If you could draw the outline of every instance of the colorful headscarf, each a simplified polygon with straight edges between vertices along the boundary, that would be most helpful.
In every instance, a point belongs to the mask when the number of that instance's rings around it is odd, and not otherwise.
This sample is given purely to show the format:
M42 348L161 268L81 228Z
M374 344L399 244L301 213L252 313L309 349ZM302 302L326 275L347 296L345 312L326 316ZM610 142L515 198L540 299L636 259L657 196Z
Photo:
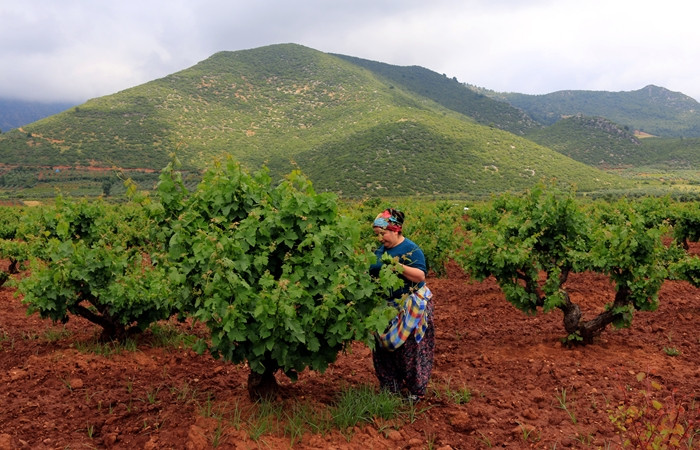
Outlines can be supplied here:
M388 208L387 210L385 210L376 217L373 223L373 227L379 227L385 229L389 231L400 232L402 229L402 223L399 218L392 214Z

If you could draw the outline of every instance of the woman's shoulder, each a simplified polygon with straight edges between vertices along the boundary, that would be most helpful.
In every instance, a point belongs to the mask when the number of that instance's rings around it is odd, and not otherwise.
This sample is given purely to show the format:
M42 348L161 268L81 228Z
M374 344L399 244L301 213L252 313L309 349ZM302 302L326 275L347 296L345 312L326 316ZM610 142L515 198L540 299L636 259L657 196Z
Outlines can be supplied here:
M403 252L410 251L415 251L416 249L422 251L422 249L413 241L408 238L404 237L404 239L402 243L401 242Z

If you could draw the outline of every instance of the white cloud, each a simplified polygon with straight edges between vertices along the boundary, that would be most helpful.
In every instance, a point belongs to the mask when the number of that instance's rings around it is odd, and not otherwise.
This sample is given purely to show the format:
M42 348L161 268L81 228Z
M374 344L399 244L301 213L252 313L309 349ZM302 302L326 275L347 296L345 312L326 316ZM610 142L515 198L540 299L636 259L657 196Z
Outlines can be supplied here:
M91 0L4 0L0 6L0 56L0 95L37 100L69 100L79 102L134 86L191 66L220 50L238 50L291 41L327 52L339 53L399 65L419 65L465 82L496 90L539 94L565 89L608 90L636 90L653 83L700 99L700 28L695 25L694 4L691 0L671 0L661 3L648 0L531 0L468 0L400 1L384 0L336 1L327 0L246 2L221 0L168 0L111 2Z

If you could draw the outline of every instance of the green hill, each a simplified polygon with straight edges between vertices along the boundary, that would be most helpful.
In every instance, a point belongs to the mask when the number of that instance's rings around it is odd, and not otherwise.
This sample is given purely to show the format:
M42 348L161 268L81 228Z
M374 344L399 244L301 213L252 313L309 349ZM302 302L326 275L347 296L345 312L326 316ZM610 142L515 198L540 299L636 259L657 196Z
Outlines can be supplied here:
M337 56L361 66L409 91L428 98L447 108L472 118L479 124L491 126L517 134L522 135L534 128L541 126L521 110L510 105L506 102L495 100L487 96L476 92L456 79L448 77L418 66L403 67L342 55Z
M695 170L697 174L700 164L700 138L667 138L663 139L655 138L648 138L641 141L646 151L642 152L643 157L630 161L630 165L639 166L653 165L654 166L672 169Z
M591 117L576 115L571 117L565 118L546 128L533 129L527 134L528 138L571 158L589 165L604 168L617 167L628 164L639 159L639 154L645 151L639 139L617 124L601 117Z
M545 125L550 125L567 116L578 115L603 117L632 130L638 130L661 137L700 137L700 103L681 93L671 91L661 87L650 85L639 90L627 92L579 91L572 90L560 91L544 95L530 95L514 93L490 93L493 97L504 100L528 113L535 120Z
M23 190L23 195L41 195L58 185L72 193L105 188L106 178L114 176L109 168L132 170L127 176L140 176L146 185L153 182L153 173L164 166L174 151L189 172L197 172L226 152L253 169L265 163L276 177L297 166L310 177L318 190L334 190L348 196L458 193L468 195L526 188L542 178L556 178L564 183L575 183L581 191L624 187L627 182L498 128L486 126L408 88L347 59L291 43L235 52L220 52L186 70L114 94L96 99L0 136L0 187Z
M648 169L652 168L675 171L697 170L700 165L700 138L662 138L654 137L638 138L620 125L603 118L577 115L572 117L565 118L548 127L531 130L525 137L580 162L606 170L635 167ZM699 176L678 175L696 182Z

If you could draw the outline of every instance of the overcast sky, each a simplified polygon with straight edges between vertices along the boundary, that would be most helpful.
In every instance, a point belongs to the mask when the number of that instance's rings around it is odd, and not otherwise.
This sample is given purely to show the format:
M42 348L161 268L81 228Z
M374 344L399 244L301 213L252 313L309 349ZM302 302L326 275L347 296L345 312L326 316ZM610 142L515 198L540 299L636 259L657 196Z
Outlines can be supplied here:
M0 0L0 97L31 100L83 102L90 98L111 94L189 67L219 51L234 51L281 43L298 43L327 53L339 53L401 66L418 65L467 83L498 91L543 94L560 90L632 91L653 84L700 99L700 20L692 0L306 0Z

